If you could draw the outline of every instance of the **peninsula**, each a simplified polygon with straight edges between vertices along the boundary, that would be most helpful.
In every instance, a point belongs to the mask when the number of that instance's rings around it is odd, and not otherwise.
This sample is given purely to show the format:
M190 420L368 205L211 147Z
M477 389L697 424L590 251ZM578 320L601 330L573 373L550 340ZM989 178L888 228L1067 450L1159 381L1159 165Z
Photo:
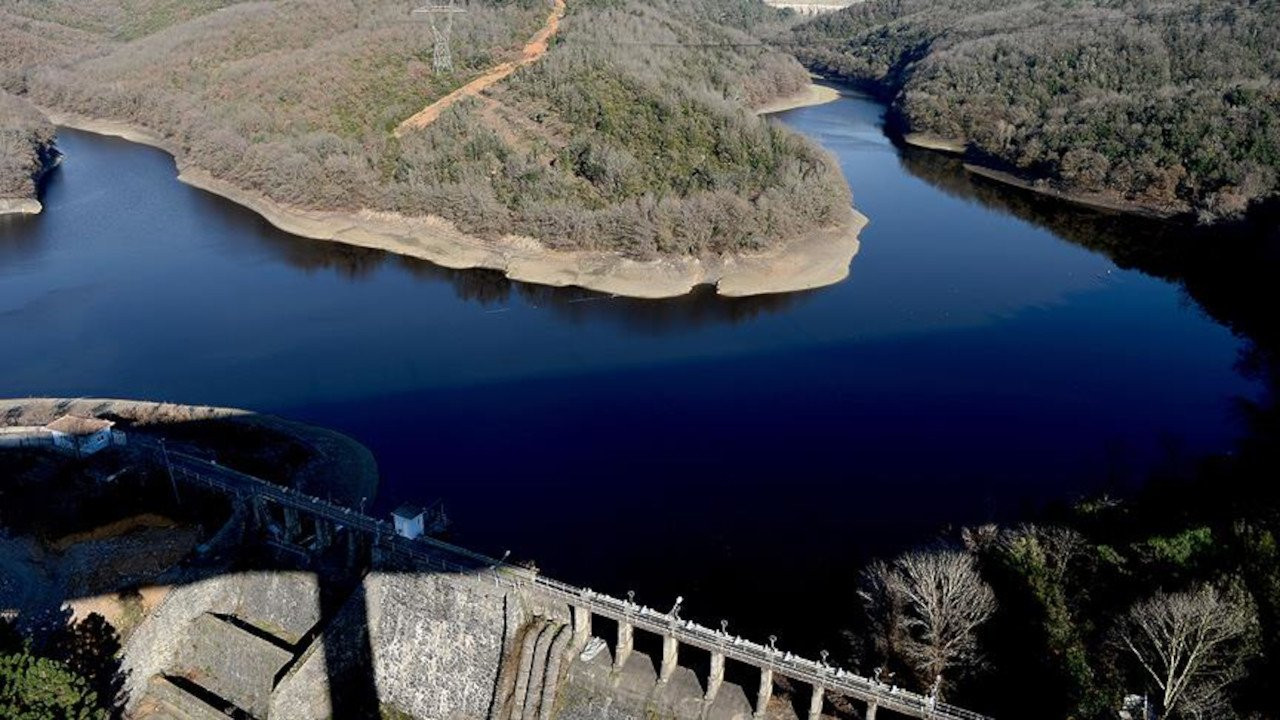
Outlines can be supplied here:
M59 156L54 147L54 128L28 103L0 90L0 216L12 214L38 214L43 208L37 197L38 186L42 176L55 166Z
M793 57L762 46L754 33L780 21L776 9L724 0L553 3L535 0L469 7L453 19L453 68L434 68L431 28L411 21L402 3L382 1L315 10L309 3L194 2L176 10L154 1L121 25L119 2L98 0L87 21L57 0L47 6L4 9L0 39L20 51L0 66L0 87L22 94L60 124L150 142L175 155L182 180L247 206L290 233L413 255L451 268L492 267L514 279L642 297L669 297L712 283L724 294L742 295L803 290L844 279L865 219L852 210L847 186L834 162L813 144L753 112L775 101L810 94L810 77Z
M1280 58L1280 5L1247 1L1148 3L1141 0L1007 3L984 0L870 0L795 26L787 40L810 69L865 86L891 102L890 121L909 144L963 154L970 170L988 178L1080 203L1147 215L1192 217L1202 223L1235 220L1280 197Z

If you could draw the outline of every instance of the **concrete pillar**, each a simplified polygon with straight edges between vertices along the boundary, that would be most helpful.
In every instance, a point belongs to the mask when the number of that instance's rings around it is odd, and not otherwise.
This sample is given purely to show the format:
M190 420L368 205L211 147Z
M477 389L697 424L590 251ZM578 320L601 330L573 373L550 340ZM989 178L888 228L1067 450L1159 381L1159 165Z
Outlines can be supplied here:
M672 636L663 635L663 644L661 666L659 677L659 683L667 682L671 677L678 665L678 656L679 648L678 641Z
M591 637L592 627L592 612L585 607L571 606L573 629L573 637L570 652L580 652L585 648Z
M618 626L618 633L614 663L615 669L619 669L623 667L632 651L633 647L633 642L634 630L632 625L624 621L619 621Z
M723 682L725 665L725 657L723 653L712 652L710 660L710 667L707 687L705 695L705 701L708 705L713 703Z
M821 685L815 685L812 689L811 699L808 716L808 720L820 720L822 713L825 690Z
M332 524L328 520L321 518L316 518L315 522L316 528L316 537L317 547L322 550L327 548L332 544L334 531Z
M283 510L285 525L285 537L286 541L291 541L300 535L301 527L300 518L298 512L295 508L284 506Z
M763 719L766 714L767 708L772 696L773 686L773 673L771 669L762 667L754 718Z
M360 547L359 534L354 529L348 528L347 533L347 563L349 568L354 568L358 565Z
M865 720L876 720L876 716L878 708L878 704L873 701L872 702L868 702L865 715Z
M260 529L264 531L269 527L270 521L270 516L266 501L261 496L254 496L251 502L254 521L255 525Z

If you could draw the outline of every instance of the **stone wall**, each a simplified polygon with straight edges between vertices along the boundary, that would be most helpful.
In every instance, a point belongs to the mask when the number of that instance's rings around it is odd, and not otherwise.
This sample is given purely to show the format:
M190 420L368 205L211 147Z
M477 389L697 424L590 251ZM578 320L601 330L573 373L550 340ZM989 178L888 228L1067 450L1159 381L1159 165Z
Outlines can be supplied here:
M561 688L556 720L749 720L754 714L752 705L742 687L726 682L721 684L713 702L709 705L704 702L707 678L684 666L678 666L665 683L659 681L655 659L634 650L621 669L614 669L611 652L605 650L588 661L577 654L568 661L569 668ZM781 710L777 713L769 713L769 719L794 718Z
M232 577L215 611L237 616L294 645L322 619L319 598L319 585L314 574L307 572L271 571L238 574Z
M448 573L375 571L364 578L344 600L328 600L328 617L322 617L316 576L303 572L255 572L230 575L178 587L132 637L124 659L131 689L137 697L156 673L175 672L189 676L260 717L321 720L351 713L349 689L368 688L373 702L420 720L507 720L524 717L546 720L613 720L653 718L729 720L750 717L751 706L740 687L724 684L713 706L703 707L704 681L687 668L678 668L667 682L659 684L654 659L636 651L621 670L614 670L608 650L588 660L566 650L570 634L568 608L495 582L493 578ZM212 617L226 614L295 647L284 651ZM361 707L357 715L376 717L377 709ZM273 689L270 684L279 671L285 672ZM540 692L544 702L527 700Z
M333 717L328 678L328 661L323 640L318 640L304 652L300 661L281 680L272 696L267 718L287 718L291 720L327 720Z
M292 658L292 653L233 623L210 614L203 614L187 629L186 637L169 673L187 678L259 718L267 716L275 676Z
M368 618L378 693L382 701L417 718L434 720L488 718L502 660L508 623L506 593L486 582L459 576L411 574L374 574L366 580Z
M126 673L126 688L132 705L141 699L152 676L195 663L191 654L192 633L201 626L201 617L211 613L233 615L287 642L295 642L319 622L318 584L313 574L298 572L249 572L224 575L177 586L137 629L124 649L123 669Z
M144 697L151 678L172 666L181 648L187 631L198 618L210 610L218 599L225 594L228 578L218 577L173 588L165 599L136 630L123 649L122 669L125 679L125 688L131 708Z
M491 716L499 673L514 632L528 617L516 598L489 582L452 574L376 572L366 577L362 586L349 599L316 642L281 681L272 698L269 716L303 720L322 720L335 714L330 694L341 691L345 676L364 661L362 648L367 641L379 702L420 720L481 720Z

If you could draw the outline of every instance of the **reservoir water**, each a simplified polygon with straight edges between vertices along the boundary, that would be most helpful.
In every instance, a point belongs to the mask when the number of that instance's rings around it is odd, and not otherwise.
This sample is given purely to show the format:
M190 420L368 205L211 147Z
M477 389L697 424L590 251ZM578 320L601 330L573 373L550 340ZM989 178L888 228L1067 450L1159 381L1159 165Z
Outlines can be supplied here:
M973 183L953 161L897 148L882 134L882 106L852 95L830 105L792 111L778 118L831 150L850 179L857 207L871 218L847 282L799 295L728 301L707 292L668 302L638 301L516 284L490 272L453 272L395 256L288 236L236 205L177 183L172 159L156 150L72 131L59 134L66 162L49 180L39 218L0 220L0 395L115 396L246 407L344 430L374 449L385 480L375 507L442 498L455 522L456 540L476 549L530 560L557 577L664 607L683 594L687 616L761 637L777 632L782 646L836 647L858 566L867 556L929 541L951 526L1017 518L1049 502L1131 487L1152 469L1229 446L1242 432L1234 403L1265 391L1237 368L1246 342L1208 316L1179 284L1118 265L1098 248L1116 245L1109 219Z

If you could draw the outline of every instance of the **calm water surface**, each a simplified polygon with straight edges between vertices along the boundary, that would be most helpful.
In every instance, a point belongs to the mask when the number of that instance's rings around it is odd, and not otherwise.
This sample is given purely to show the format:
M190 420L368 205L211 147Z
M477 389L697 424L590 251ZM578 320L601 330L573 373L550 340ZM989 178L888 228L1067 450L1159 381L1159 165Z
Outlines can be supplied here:
M790 112L780 119L817 140L838 157L870 224L848 281L824 291L730 302L706 293L668 302L641 302L509 283L493 272L456 273L389 255L289 237L232 204L175 182L172 159L155 150L71 131L60 134L67 161L49 182L44 216L0 222L0 395L119 396L238 406L287 415L346 431L375 450L385 479L377 507L442 497L454 518L458 541L496 554L508 549L567 580L620 593L635 587L640 601L665 608L677 592L686 597L686 615L711 623L727 616L740 631L831 647L861 558L930 539L947 525L1010 518L1046 502L1125 485L1168 458L1227 448L1240 432L1232 402L1261 392L1235 368L1243 344L1170 283L1116 266L1112 261L976 195L961 173L930 156L905 156L882 135L880 105L851 96L833 104Z

